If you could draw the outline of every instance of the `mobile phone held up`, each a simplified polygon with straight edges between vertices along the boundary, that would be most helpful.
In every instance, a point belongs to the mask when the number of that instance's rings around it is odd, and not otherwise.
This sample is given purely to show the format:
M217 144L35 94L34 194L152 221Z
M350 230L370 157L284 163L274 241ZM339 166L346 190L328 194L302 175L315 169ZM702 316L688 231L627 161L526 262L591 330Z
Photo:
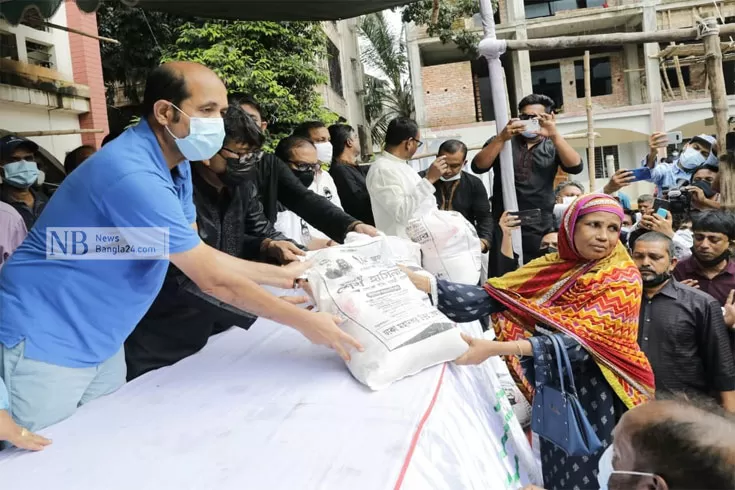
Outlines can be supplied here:
M677 146L681 144L683 140L683 133L680 131L675 131L677 132L673 132L667 133L668 144L671 145L677 145Z
M532 210L527 210L512 212L510 212L507 214L517 217L520 221L521 226L531 226L541 224L542 218L540 209L530 209Z
M651 179L651 170L647 167L641 167L631 170L631 172L635 178L634 182L642 181L646 181Z
M660 208L656 210L656 214L662 218L665 219L667 218L667 210L664 208Z
M540 131L540 127L538 119L535 118L521 121L525 126L525 131L528 132L533 133L537 133Z
M670 202L667 200L656 198L654 201L654 211L657 212L661 209L665 210L669 210ZM664 218L665 216L665 212L663 216Z

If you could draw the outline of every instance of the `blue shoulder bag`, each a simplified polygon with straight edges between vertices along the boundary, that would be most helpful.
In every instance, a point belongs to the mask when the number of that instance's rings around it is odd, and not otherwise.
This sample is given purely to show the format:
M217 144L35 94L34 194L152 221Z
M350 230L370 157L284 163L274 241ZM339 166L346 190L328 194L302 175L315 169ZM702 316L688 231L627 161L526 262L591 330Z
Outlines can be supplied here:
M555 353L560 389L551 384L549 375L550 368L544 373L536 373L536 390L533 402L532 421L531 427L533 431L543 438L553 443L561 449L569 456L588 456L598 451L602 446L601 442L586 417L579 401L569 358L565 347L561 339L551 334L550 337ZM566 389L564 372L562 368L562 358L566 367L569 380L569 393Z

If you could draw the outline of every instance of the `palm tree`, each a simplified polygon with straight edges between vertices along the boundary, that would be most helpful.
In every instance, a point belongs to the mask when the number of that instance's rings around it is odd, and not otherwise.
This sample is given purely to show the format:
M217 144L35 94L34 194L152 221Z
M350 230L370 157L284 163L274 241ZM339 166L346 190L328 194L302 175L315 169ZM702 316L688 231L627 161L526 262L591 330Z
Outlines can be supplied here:
M361 36L365 42L361 56L363 64L375 71L379 76L366 76L365 89L365 110L373 141L382 141L389 121L398 116L414 118L414 103L408 69L407 51L403 29L397 33L389 26L383 12L366 15L361 19L359 27Z

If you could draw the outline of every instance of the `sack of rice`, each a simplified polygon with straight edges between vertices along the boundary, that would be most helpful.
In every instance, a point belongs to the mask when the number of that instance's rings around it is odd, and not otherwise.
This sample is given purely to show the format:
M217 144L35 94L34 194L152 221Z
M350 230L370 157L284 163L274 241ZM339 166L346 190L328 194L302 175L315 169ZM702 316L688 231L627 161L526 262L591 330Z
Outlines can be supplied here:
M453 360L463 354L468 348L455 324L426 301L426 295L415 288L409 279L397 266L386 237L377 237L319 251L310 256L314 264L307 274L314 301L320 310L343 317L342 328L360 342L365 348L364 352L354 352L347 365L354 378L376 391L396 381L434 365Z

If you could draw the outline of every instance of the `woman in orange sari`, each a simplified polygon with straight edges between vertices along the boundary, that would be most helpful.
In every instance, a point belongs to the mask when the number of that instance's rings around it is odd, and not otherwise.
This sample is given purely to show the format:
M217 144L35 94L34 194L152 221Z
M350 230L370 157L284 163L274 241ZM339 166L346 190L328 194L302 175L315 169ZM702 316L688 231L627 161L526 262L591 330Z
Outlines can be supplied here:
M505 356L516 380L530 401L533 397L534 373L556 365L554 350L548 334L560 337L567 349L581 404L588 419L605 447L612 443L612 429L625 411L653 397L654 378L650 365L637 344L638 317L642 293L641 276L619 240L623 211L617 201L606 195L593 194L578 198L564 214L559 235L559 252L546 255L505 276L491 279L483 288L438 281L433 292L430 280L412 275L415 285L435 296L438 308L456 322L470 322L490 313L496 330L496 341L464 337L471 349L455 362L459 364L478 364L493 356ZM541 439L541 457L545 489L597 489L597 463L604 449L588 457L569 457L551 442Z

